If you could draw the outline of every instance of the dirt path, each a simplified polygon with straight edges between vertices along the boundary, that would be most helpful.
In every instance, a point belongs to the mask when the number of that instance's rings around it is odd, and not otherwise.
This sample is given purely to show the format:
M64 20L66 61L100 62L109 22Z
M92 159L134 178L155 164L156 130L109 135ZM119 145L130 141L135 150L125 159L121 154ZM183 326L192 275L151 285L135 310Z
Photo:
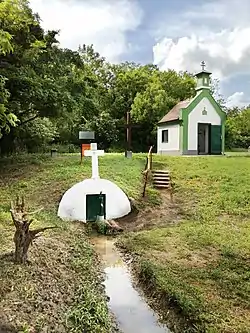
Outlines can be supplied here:
M169 192L165 190L160 190L160 198L161 205L154 207L149 207L143 210L139 210L134 207L133 211L127 216L123 218L118 219L117 221L122 228L126 231L137 231L147 229L151 229L157 226L157 228L162 227L169 225L178 223L182 219L183 215L180 203L174 198L172 203L170 197ZM147 199L145 197L145 202Z

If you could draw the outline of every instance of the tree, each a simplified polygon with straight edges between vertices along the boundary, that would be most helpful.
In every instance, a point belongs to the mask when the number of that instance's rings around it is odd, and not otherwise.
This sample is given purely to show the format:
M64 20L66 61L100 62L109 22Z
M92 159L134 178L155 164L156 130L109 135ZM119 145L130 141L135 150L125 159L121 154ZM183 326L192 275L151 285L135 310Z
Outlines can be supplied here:
M132 112L132 117L136 122L141 124L141 130L138 130L138 134L136 138L138 142L141 141L141 149L145 150L147 147L156 142L156 132L157 122L176 104L180 101L192 96L194 93L194 79L186 73L182 73L178 74L173 71L162 72L158 71L154 71L150 76L147 86L143 91L137 93L135 97L131 108ZM144 141L144 147L142 146ZM140 140L143 139L143 142Z
M8 112L6 106L9 97L9 93L5 86L6 81L7 81L6 77L0 74L0 138L1 138L3 130L8 131L10 130L10 126L16 126L17 119L13 113ZM9 54L13 49L12 42L11 44L12 39L12 35L7 31L3 30L3 21L7 12L11 10L11 5L10 1L4 1L0 3L0 23L1 21L0 30L0 68L5 64L1 60L1 56ZM17 25L19 22L17 12L13 11L11 17L13 19L17 16Z
M1 73L2 80L0 88L1 98L0 102L4 101L0 108L2 116L3 112L9 117L0 117L1 125L0 130L5 125L7 121L13 120L11 125L14 125L14 119L19 127L15 130L9 126L10 134L5 136L0 142L0 146L2 153L15 150L16 143L21 140L16 140L20 135L23 136L26 129L28 130L27 124L34 122L34 120L47 118L54 119L56 127L59 123L59 118L63 118L65 114L75 113L72 118L77 118L79 109L87 102L87 98L85 99L88 82L84 74L83 61L80 54L67 49L62 49L58 47L56 37L58 32L54 31L44 32L40 25L40 21L39 16L32 13L27 1L23 0L4 0L0 5L0 27L5 33L5 37L11 36L11 45L7 46L11 49L11 55L5 52L0 55ZM40 124L44 127L43 119ZM40 122L33 123L32 127ZM29 138L29 133L25 136Z
M26 264L28 260L28 252L29 248L32 243L39 235L42 232L49 229L56 228L54 227L45 227L37 229L31 231L30 226L33 220L27 217L33 215L39 211L37 211L30 213L27 212L25 206L24 197L21 201L18 196L16 202L16 203L11 202L11 210L10 210L13 222L16 228L14 236L15 250L15 262L19 264Z
M18 134L17 136L19 140L19 147L25 149L29 152L35 152L39 149L44 148L48 145L54 142L57 137L58 137L58 133L56 125L48 118L38 118L26 124L18 129Z
M118 120L112 118L110 114L106 112L102 112L102 113L88 121L84 124L84 129L87 129L95 131L96 137L96 139L99 144L100 148L105 149L109 148L112 142L113 146L118 140L118 130L117 126L118 124Z
M238 108L235 108L228 110L227 114L226 129L226 146L229 148L248 148L250 145L250 108L248 107L242 110Z
M27 31L30 24L32 24L33 20L30 15L30 11L26 1L12 0L5 0L0 2L0 71L1 69L0 76L0 138L3 134L3 131L10 131L11 126L17 125L18 118L11 108L7 107L11 96L11 94L8 88L9 78L7 74L9 69L10 61L13 57L13 53L18 49L17 44L17 39L21 39L21 32Z

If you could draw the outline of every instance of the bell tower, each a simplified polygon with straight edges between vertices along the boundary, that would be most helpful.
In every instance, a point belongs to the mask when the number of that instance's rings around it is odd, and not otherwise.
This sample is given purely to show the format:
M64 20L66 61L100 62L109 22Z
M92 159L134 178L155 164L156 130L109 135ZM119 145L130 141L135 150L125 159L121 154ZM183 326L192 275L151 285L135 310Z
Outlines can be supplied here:
M206 65L204 60L203 62L202 60L201 65L201 71L196 74L195 73L196 80L197 78L196 91L198 92L204 89L206 89L210 90L210 76L212 73L205 70Z

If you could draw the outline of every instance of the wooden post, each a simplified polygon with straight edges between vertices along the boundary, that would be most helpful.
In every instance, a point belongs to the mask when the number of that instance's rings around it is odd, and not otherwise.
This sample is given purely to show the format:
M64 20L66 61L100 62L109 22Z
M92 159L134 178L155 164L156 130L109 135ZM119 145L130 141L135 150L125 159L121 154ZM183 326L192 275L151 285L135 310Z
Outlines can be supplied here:
M148 179L148 175L149 171L148 168L144 173L144 178L145 176L144 181L144 183L142 196L144 199L146 191L146 187Z
M149 169L152 170L152 151L154 146L151 146L149 150L148 156L149 158Z
M126 125L127 129L127 150L130 151L131 151L131 141L132 137L131 130L131 113L129 112L127 112L127 121Z
M146 186L148 181L148 175L149 173L152 169L152 152L153 146L151 146L148 153L146 166L144 172L143 171L144 177L144 183L142 197L145 197L146 190Z
M130 151L132 151L132 128L135 128L140 126L138 125L132 125L131 120L131 114L129 110L126 114L126 123L125 127L126 129L126 133L125 156L128 157L132 157L130 156L132 155L128 156L127 152Z

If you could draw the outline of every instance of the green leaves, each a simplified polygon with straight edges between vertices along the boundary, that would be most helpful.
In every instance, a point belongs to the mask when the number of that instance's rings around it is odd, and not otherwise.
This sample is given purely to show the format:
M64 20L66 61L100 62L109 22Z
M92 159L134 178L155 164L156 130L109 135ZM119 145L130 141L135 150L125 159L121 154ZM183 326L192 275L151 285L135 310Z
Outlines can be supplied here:
M7 32L0 29L0 56L1 54L5 55L13 50L11 43L12 36Z
M226 123L226 144L228 148L236 148L234 147L248 148L250 145L250 108L248 108L241 110L236 108L228 111L228 115Z

